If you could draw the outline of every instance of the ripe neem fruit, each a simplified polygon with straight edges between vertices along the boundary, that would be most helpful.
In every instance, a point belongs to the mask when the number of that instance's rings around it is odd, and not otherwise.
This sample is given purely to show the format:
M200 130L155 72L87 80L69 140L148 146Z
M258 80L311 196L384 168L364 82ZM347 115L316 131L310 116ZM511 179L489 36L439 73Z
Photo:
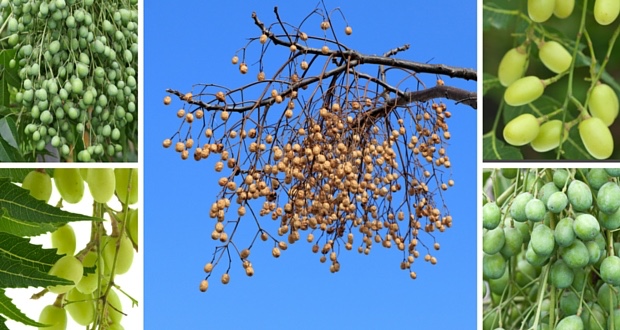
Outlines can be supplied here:
M503 56L498 68L498 79L503 86L507 87L517 80L522 77L527 69L528 63L528 55L525 47L517 47L511 49Z
M525 113L513 119L504 127L503 134L504 139L511 145L520 146L525 145L533 141L537 136L539 132L539 120L531 114Z
M561 44L556 41L547 41L539 44L539 56L544 65L550 70L556 73L561 73L569 69L570 65L572 61L572 56Z
M513 106L518 106L530 103L542 96L545 87L542 81L537 76L526 76L515 81L507 88L504 94L504 99L507 104Z

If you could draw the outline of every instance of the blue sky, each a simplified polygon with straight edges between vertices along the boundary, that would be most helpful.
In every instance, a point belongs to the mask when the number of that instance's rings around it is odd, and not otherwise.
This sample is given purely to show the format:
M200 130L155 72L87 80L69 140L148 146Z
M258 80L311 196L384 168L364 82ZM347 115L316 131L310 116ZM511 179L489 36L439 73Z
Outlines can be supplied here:
M436 255L439 263L433 267L419 259L414 267L419 276L415 281L398 268L402 255L394 249L386 250L378 246L366 257L354 251L340 253L341 271L333 275L310 249L311 245L303 240L289 247L278 260L270 256L271 244L256 244L251 257L256 273L252 278L246 277L238 265L233 265L230 283L225 286L218 282L223 269L217 269L207 293L198 292L198 284L204 276L203 265L211 259L215 243L209 238L215 221L208 218L208 210L215 196L217 176L213 175L211 162L182 161L174 151L162 148L161 143L178 129L179 122L174 115L181 102L165 108L162 103L166 87L187 92L197 83L216 83L232 87L243 84L256 76L256 69L250 65L251 74L242 77L229 61L235 52L246 44L248 38L260 35L249 15L255 10L264 23L274 22L273 7L277 5L282 19L295 25L315 8L319 2L263 1L254 3L230 0L221 2L191 1L166 2L145 0L144 23L144 99L145 303L145 329L384 329L400 327L427 329L475 328L477 295L476 288L476 111L444 99L453 116L448 122L452 137L448 151L456 184L445 196L454 219L454 226L437 236L442 248ZM407 43L412 47L397 57L422 62L476 68L476 3L457 1L404 1L362 1L348 2L326 1L328 10L339 6L353 30L353 35L341 41L363 53L378 54ZM477 83L444 78L447 85L473 90ZM422 78L432 87L436 81L433 74ZM336 17L337 30L341 32L345 24Z

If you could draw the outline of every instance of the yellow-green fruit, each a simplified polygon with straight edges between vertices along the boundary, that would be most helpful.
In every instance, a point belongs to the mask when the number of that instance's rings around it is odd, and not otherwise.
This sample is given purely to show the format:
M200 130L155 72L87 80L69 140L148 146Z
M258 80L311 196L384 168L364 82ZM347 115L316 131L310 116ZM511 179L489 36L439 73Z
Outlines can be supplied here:
M32 171L27 174L22 183L22 188L29 190L31 196L39 200L43 201L47 203L51 196L52 188L52 184L50 176L46 172Z
M554 11L555 5L555 0L528 0L528 13L530 18L535 22L541 23L546 21L550 18Z
M528 76L519 79L512 83L506 90L504 94L504 99L507 104L513 106L518 106L527 104L536 100L543 94L545 85L537 76Z
M126 225L127 234L133 243L137 246L139 245L138 228L138 210L136 209L129 209L129 212Z
M68 255L72 255L75 253L76 245L76 238L75 233L73 229L69 224L65 224L54 231L51 235L52 247L58 249L56 253L60 255L64 254Z
M620 0L595 0L594 7L594 15L595 19L599 24L604 25L608 25L612 23L618 16L620 12Z
M84 183L80 173L79 169L73 168L58 168L54 170L54 181L57 189L61 196L63 200L69 203L74 204L80 202L83 196L84 190Z
M134 251L132 241L125 235L121 235L118 251L118 255L116 259L116 265L114 269L114 274L124 274L129 270L133 261ZM116 248L118 237L108 237L104 242L103 255L105 264L107 269L111 270L116 252Z
M575 0L556 0L555 3L554 12L553 12L555 16L562 19L566 18L572 14L574 8Z
M592 117L581 122L578 128L581 139L587 150L595 159L606 159L610 157L613 152L614 144L613 138L609 129L605 123L600 118Z
M513 119L504 127L503 134L505 140L508 143L515 146L521 146L529 143L537 137L540 127L537 119L531 114L525 113Z
M88 170L87 178L86 180L88 184L90 193L95 201L99 203L107 203L111 199L114 194L115 186L115 179L114 170L110 168L92 168Z
M39 317L38 322L50 326L44 327L39 327L38 330L65 330L67 326L67 317L65 309L52 305L48 305L43 308Z
M52 267L48 274L72 281L74 284L70 285L60 285L48 287L48 291L58 294L66 293L67 292L74 287L76 283L78 283L82 277L83 271L83 267L81 262L73 256L67 255L58 260Z
M555 41L548 41L541 44L539 50L539 56L544 65L550 70L556 73L561 73L569 69L572 59L571 54L559 43Z
M539 132L535 139L530 143L533 149L538 152L545 152L557 148L560 144L560 137L563 133L562 140L562 144L568 137L568 130L564 129L564 131L562 134L562 130L564 127L562 120L551 120L541 125Z
M81 278L77 284L75 288L84 294L89 294L93 292L97 289L97 273L89 273ZM87 253L82 262L84 267L92 267L96 265L98 261L98 257L97 253L91 250Z
M519 47L511 49L505 54L500 62L498 69L498 78L500 82L503 86L507 87L515 81L522 77L527 69L528 61L528 55L525 47Z
M614 90L609 85L603 84L598 84L592 89L588 103L590 114L594 117L598 117L608 126L610 126L618 116L619 108L619 102L618 97Z
M93 299L93 294L84 294L74 288L66 294L65 298L68 302L64 307L75 322L81 325L86 326L90 324L94 321L95 309L95 302Z
M122 305L118 296L115 290L111 289L108 293L107 298L107 311L109 319L113 322L110 323L120 323L123 315L118 311L122 311ZM113 308L109 306L115 307Z
M116 185L115 186L116 193L120 201L123 203L127 202L129 204L133 204L137 203L138 197L138 169L118 168L114 170L115 178ZM129 190L129 199L127 200L127 194Z

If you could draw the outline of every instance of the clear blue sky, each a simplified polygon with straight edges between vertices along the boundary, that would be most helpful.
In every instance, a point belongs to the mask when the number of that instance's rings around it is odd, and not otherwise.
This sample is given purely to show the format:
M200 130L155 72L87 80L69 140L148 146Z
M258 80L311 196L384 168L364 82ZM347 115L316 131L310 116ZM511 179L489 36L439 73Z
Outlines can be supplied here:
M198 284L204 276L203 265L211 258L215 244L210 237L214 222L208 218L208 210L217 190L211 162L182 161L174 151L161 148L161 142L179 128L175 113L181 103L165 108L162 103L166 87L188 92L196 83L217 83L233 87L256 76L256 69L243 79L229 62L235 51L244 46L247 38L259 36L250 16L255 10L264 23L274 22L273 7L277 5L283 20L295 24L317 6L318 1L170 1L145 0L144 39L144 63L145 193L145 329L387 329L399 327L422 329L475 329L477 300L476 283L476 111L444 100L453 116L449 122L452 139L448 150L453 166L454 188L448 191L446 199L454 219L454 226L437 237L443 248L436 255L439 263L434 267L422 260L416 261L417 280L411 280L406 272L398 268L403 254L376 246L368 257L353 251L341 253L339 259L342 265L340 273L330 274L327 264L321 264L304 239L293 245L277 260L270 256L271 244L258 244L253 248L251 259L257 273L251 278L246 277L238 265L233 265L230 284L225 286L218 282L222 269L217 269L207 293L198 292ZM397 1L325 1L328 9L340 6L354 32L343 42L364 53L380 54L409 42L411 49L398 57L416 61L476 68L476 1ZM444 78L446 84L471 90L477 88L475 83ZM425 81L432 86L436 77L429 75Z

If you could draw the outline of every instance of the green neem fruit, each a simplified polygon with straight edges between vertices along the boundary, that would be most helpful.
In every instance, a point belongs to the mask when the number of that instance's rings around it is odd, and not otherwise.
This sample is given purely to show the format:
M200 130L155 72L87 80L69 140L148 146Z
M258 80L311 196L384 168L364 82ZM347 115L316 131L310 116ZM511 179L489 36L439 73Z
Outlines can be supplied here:
M572 244L575 239L575 234L573 228L574 220L571 218L562 218L556 225L554 232L554 237L557 244L561 247L566 247Z
M117 195L119 199L122 203L135 204L138 200L138 169L120 168L114 170L116 181L115 190Z
M620 177L620 168L607 168L603 170L605 170L609 176L614 177Z
M107 203L111 199L114 194L115 184L115 179L114 170L110 168L93 168L89 169L86 180L87 184L88 182L89 190L94 200L99 203Z
M585 243L589 253L589 264L595 264L598 262L602 255L602 250L599 246L595 241L589 241Z
M580 303L580 299L575 292L569 290L565 290L562 295L560 299L560 310L566 315L575 315L579 308Z
M569 17L573 11L575 2L574 0L556 0L555 3L554 10L553 14L557 17L561 19L563 19Z
M51 235L52 247L58 249L56 253L60 255L64 254L68 255L72 255L75 253L76 245L76 238L75 233L73 229L69 224L65 224L54 231Z
M483 330L495 330L499 325L501 318L499 313L499 309L492 309L489 313L484 313L483 320Z
M598 217L601 226L606 229L613 230L620 228L620 208L615 212L611 214L606 214L602 212L599 212Z
M523 222L527 220L527 217L525 213L525 207L528 202L533 199L533 195L528 192L523 192L518 195L513 199L512 204L510 208L510 214L515 221Z
M558 259L551 267L551 283L556 287L561 289L568 288L572 284L574 277L573 271L562 259Z
M554 11L555 5L555 0L528 0L528 14L531 20L538 23L547 21L550 18Z
M553 181L556 186L558 189L562 189L566 184L570 183L570 181L569 172L565 169L556 169L553 174Z
M58 260L50 270L48 274L72 281L74 284L70 285L60 285L48 287L48 291L58 294L66 293L67 292L74 287L76 283L78 283L82 277L83 273L83 268L82 264L78 259L71 255L66 255Z
M583 182L579 180L573 180L569 185L567 192L567 196L569 201L575 210L580 212L588 210L592 205L592 196L591 191L588 185Z
M35 170L28 173L24 179L22 184L22 188L29 190L31 196L39 200L43 201L47 203L51 196L52 188L52 184L50 176L45 172L40 172Z
M594 169L591 169L587 172L586 177L588 183L591 188L592 189L596 190L600 189L603 185L609 181L609 177L604 169L596 168L592 168Z
M606 317L605 313L602 309L598 303L593 303L591 302L587 304L590 308L583 308L581 316L585 326L585 329L603 329L605 325L606 321Z
M600 274L602 279L607 283L614 286L620 286L620 258L616 256L607 256L602 262L600 266Z
M118 244L118 254L116 257L116 265L114 269L114 274L124 274L129 270L133 261L134 254L132 241L125 235L122 235ZM116 253L117 247L118 237L109 237L105 242L103 252L104 262L107 268L111 270Z
M519 169L517 168L501 168L500 172L503 177L511 180L516 178L519 173Z
M540 130L538 119L531 114L527 113L519 116L507 123L503 130L503 136L506 142L512 145L517 146L525 145L533 141L537 136Z
M503 275L506 270L506 264L505 260L501 254L497 253L498 254L491 255L485 254L483 257L483 274L486 279L499 279Z
M86 326L90 324L94 321L95 309L95 302L92 294L84 294L74 288L68 292L66 296L67 303L64 308L69 312L69 314L75 322L83 326Z
M515 280L517 284L521 287L525 287L533 281L537 279L539 274L536 267L530 264L527 260L523 259L519 259L517 263L517 267L515 276Z
M538 193L538 197L546 206L550 196L554 193L559 191L559 190L555 185L553 182L549 182L545 184L544 184Z
M594 15L595 19L599 24L604 25L608 25L612 23L618 16L620 12L620 2L616 0L595 0L594 9Z
M509 258L513 256L518 254L521 250L523 243L523 237L520 231L516 228L508 227L504 227L504 235L505 239L504 244L500 252L505 258Z
M536 225L533 230L531 236L529 244L536 253L543 256L548 256L552 253L555 246L554 233L552 229L541 223Z
M83 276L80 280L76 285L76 289L80 291L81 293L86 294L90 294L94 292L98 286L97 279L97 273L90 273ZM86 255L83 260L83 267L90 267L97 266L98 257L97 253L91 250Z
M495 294L500 295L503 293L506 288L508 284L510 279L510 275L508 271L505 271L503 275L500 278L496 279L489 279L488 281L491 292Z
M549 260L549 256L544 256L536 253L532 248L531 244L529 244L525 253L525 258L527 262L534 266L538 267L542 266Z
M120 323L123 315L122 313L122 305L120 300L116 292L112 289L113 290L109 290L107 298L107 309L108 317L111 319L112 323ZM112 306L113 308L109 307Z
M608 127L612 124L618 115L619 109L619 103L618 96L610 86L605 84L598 84L592 89L588 103L589 109L591 116L600 118Z
M617 183L613 182L606 182L599 190L597 196L597 204L600 211L606 214L614 214L620 207L620 188Z
M599 117L591 117L581 122L578 127L579 132L581 139L589 154L597 159L606 159L610 157L613 151L613 138L610 131L605 123Z
M517 47L509 50L501 59L498 70L498 78L501 84L505 87L507 87L517 80L522 77L526 70L528 65L528 55L525 47Z
M54 181L57 188L63 200L69 203L74 204L80 202L83 196L84 190L84 183L82 177L80 176L79 169L73 168L58 168L54 170Z
M600 228L598 221L595 217L589 214L581 214L576 217L573 225L573 229L575 233L580 239L584 241L588 241L594 239L599 232Z
M526 76L515 81L507 88L504 94L504 99L508 105L515 106L525 105L534 101L542 95L545 87L542 81L537 76Z
M504 227L511 227L510 222L513 222L514 225L514 228L518 229L521 234L524 243L528 243L530 239L530 230L531 230L529 226L526 222L514 222L509 218L507 218L507 222L508 224Z
M543 220L545 216L546 210L545 204L539 199L533 198L526 204L525 209L526 217L529 221L538 222Z
M130 238L134 245L134 246L138 246L139 241L138 232L138 210L136 209L129 209L129 212L126 225L127 233L128 237Z
M43 308L39 317L38 322L50 326L44 327L39 327L38 330L65 330L67 326L67 317L65 309L52 305L48 305Z
M574 269L582 268L588 265L589 261L589 253L587 248L585 244L580 240L574 240L572 244L565 248L561 249L560 253L563 259L567 265Z
M542 43L539 47L539 56L544 65L550 70L556 73L561 73L569 69L570 65L572 61L572 57L570 53L559 43L555 41L549 41Z
M582 330L584 329L584 325L583 321L580 316L574 315L569 316L565 317L561 320L560 321L555 328L557 330Z
M615 309L613 312L613 317L615 322L614 323L612 327L612 317L608 317L607 320L607 329L612 330L620 330L620 309ZM594 327L591 327L591 329L594 329ZM604 316L606 314L603 314L603 318Z
M486 231L483 235L483 251L488 254L494 254L499 252L502 248L504 246L505 240L504 230L500 227L494 228L496 229Z
M568 131L561 120L551 120L544 123L540 126L539 132L535 139L531 141L531 145L534 150L538 152L545 152L556 148L567 140L569 132ZM563 128L565 130L562 132Z
M568 204L568 198L565 193L561 191L558 191L550 195L547 202L547 208L553 213L558 214L564 210Z

